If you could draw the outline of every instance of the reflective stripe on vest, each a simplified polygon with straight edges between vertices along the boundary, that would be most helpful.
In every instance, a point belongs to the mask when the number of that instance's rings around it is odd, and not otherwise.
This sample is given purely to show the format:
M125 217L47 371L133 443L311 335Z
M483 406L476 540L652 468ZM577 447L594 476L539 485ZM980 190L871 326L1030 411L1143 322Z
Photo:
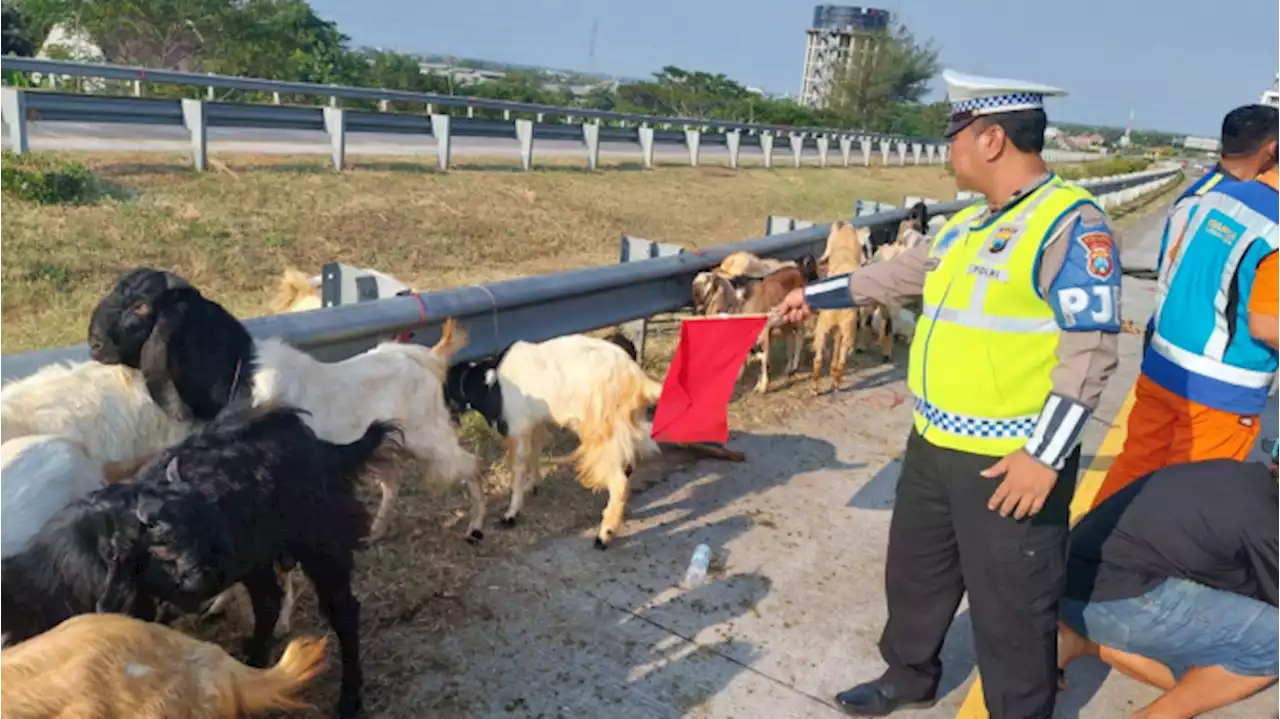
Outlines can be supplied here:
M1245 306L1258 261L1280 243L1276 220L1276 190L1261 182L1228 182L1201 197L1192 210L1183 234L1182 246L1171 254L1157 286L1157 304L1151 341L1143 361L1143 373L1162 387L1188 400L1227 412L1246 415L1259 414L1266 405L1268 391L1274 379L1277 363L1276 352L1251 336L1247 328ZM1239 303L1231 303L1232 292L1239 292Z
M1052 308L1038 295L1035 271L1044 239L1065 213L1092 199L1088 192L1053 177L1003 214L974 226L983 209L980 205L957 213L938 234L930 251L939 264L927 273L923 294L923 310L913 336L908 383L915 397L916 430L931 444L982 455L1003 456L1023 446L1035 430L1037 419L1052 386L1051 378L1060 332Z

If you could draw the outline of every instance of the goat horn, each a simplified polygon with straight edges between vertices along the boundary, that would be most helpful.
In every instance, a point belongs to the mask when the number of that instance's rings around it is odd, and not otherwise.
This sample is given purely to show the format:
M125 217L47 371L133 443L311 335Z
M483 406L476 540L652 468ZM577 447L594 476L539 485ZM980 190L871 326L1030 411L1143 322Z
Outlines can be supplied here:
M165 475L166 481L170 483L177 483L181 481L178 464L178 457L173 457L166 467Z

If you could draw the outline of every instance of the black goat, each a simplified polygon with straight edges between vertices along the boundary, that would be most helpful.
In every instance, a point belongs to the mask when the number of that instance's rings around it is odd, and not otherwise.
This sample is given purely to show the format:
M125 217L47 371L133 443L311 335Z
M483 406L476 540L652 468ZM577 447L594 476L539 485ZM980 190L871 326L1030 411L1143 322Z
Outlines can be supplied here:
M91 358L105 364L121 364L141 370L152 398L166 413L180 421L210 420L234 400L250 398L255 352L251 335L219 304L204 297L182 277L150 268L137 268L123 275L109 293L99 301L91 317L88 335Z
M151 621L160 602L192 614L206 601L236 583L244 583L252 602L255 626L246 648L248 664L265 667L282 597L273 566L278 559L295 559L313 584L322 610L339 639L343 669L338 715L355 717L361 705L362 678L359 657L359 603L350 590L353 554L368 527L368 515L354 493L360 473L380 469L402 450L395 425L375 421L358 441L342 446L319 440L296 409L285 407L246 409L239 403L146 465L133 480L117 483L72 503L56 514L22 552L0 562L0 616L7 642L21 641L47 630L73 614L115 611Z

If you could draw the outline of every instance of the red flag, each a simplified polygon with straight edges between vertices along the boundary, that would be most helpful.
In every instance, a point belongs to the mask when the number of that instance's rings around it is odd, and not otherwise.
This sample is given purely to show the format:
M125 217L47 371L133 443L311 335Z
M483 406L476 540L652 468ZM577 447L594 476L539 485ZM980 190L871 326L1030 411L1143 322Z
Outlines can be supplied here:
M727 409L737 378L750 350L766 325L767 317L762 315L701 318L682 322L680 340L666 377L652 426L652 438L659 442L688 443L704 442L723 443L728 440Z

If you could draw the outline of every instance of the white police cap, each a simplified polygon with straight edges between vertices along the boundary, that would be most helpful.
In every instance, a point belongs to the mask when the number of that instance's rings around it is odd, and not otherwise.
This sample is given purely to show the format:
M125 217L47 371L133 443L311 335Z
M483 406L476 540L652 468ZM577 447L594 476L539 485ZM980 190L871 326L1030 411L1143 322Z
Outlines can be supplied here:
M1066 91L1050 86L1011 79L991 78L965 74L946 69L942 74L946 83L951 115L945 134L950 137L978 117L988 115L1031 109L1042 109L1045 96L1066 96Z

